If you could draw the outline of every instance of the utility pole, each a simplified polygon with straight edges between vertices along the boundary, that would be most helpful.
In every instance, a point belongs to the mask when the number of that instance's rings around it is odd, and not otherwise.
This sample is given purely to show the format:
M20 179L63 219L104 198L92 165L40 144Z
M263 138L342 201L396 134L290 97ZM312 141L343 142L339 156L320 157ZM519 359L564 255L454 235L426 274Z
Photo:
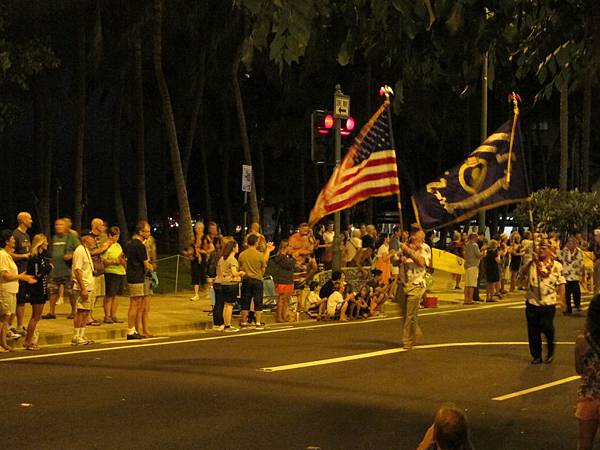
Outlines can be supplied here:
M333 259L332 264L333 270L339 270L341 266L341 250L340 246L341 242L341 215L339 211L334 213L334 240ZM341 119L334 114L335 121L334 126L334 132L335 142L334 147L335 167L339 168L341 160ZM337 97L342 94L340 85L339 84L335 86L334 101L334 105Z
M336 169L339 169L341 162L341 120L349 118L350 112L350 97L342 94L341 87L338 83L335 87L334 98L334 117L335 121L334 125L335 141L335 157ZM332 266L333 270L339 270L341 266L341 214L339 211L334 214L334 230L333 257Z
M481 138L479 142L483 143L487 138L488 132L487 128L488 98L488 75L489 57L489 53L487 52L483 55L482 71L481 106L481 129L480 134ZM479 231L485 233L486 227L486 211L484 210L479 212Z

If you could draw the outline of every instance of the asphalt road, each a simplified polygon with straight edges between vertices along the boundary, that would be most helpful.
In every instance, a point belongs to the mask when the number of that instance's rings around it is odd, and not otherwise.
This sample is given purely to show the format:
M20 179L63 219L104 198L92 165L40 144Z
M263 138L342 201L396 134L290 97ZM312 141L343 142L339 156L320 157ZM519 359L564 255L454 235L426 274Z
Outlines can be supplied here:
M97 344L88 348L55 347L37 354L13 353L0 359L0 401L4 411L0 426L4 449L307 449L414 449L431 422L434 412L441 402L453 402L466 410L471 423L474 443L477 449L575 449L576 423L573 414L578 381L573 381L500 401L494 398L573 376L573 340L583 327L585 318L556 316L558 346L556 360L550 365L530 366L523 309L515 302L493 305L420 311L424 338L411 352L399 351L399 319L394 317L343 324L303 324L294 328L277 328L226 335L210 333L171 337L133 344L121 342ZM344 359L354 355L361 359Z

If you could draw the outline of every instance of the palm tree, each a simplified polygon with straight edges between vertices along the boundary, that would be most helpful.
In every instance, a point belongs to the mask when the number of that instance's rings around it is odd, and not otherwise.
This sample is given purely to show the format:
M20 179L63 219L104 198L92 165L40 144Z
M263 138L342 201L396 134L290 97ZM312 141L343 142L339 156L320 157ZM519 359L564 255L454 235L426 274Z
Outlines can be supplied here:
M185 178L183 171L175 121L171 99L168 87L162 66L162 26L163 4L163 0L153 0L152 49L154 69L159 91L163 116L163 120L166 130L169 146L169 150L179 208L179 244L182 249L192 239L192 223Z

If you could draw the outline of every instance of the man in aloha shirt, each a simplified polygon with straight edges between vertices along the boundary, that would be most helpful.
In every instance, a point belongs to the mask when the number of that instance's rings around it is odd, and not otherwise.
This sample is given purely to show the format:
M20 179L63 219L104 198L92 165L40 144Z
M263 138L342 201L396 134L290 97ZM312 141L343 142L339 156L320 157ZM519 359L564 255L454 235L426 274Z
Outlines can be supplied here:
M577 239L573 236L568 239L567 243L559 253L559 258L563 266L563 275L566 281L565 292L566 308L563 314L568 315L572 313L572 298L575 312L579 314L581 301L580 278L583 267L583 253L578 247Z
M528 328L529 347L532 358L531 364L542 364L542 334L546 336L548 350L545 362L552 363L554 356L554 338L555 332L553 322L557 303L564 309L565 293L565 281L562 264L554 258L551 242L543 239L537 247L537 251L532 260L524 269L528 271L528 284L526 296L526 316Z

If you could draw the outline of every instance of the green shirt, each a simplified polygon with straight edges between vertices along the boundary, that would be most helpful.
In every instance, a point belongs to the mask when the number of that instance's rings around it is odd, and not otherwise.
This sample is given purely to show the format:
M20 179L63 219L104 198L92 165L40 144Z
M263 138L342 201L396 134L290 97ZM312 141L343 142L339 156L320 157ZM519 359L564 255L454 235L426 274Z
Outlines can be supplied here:
M51 273L51 278L66 278L71 276L71 260L67 261L64 260L64 255L73 253L80 243L76 235L70 233L66 233L62 236L54 235L51 243L50 250L52 259L53 269Z
M123 254L123 250L119 243L113 243L102 255L102 260L108 260L113 261L118 260L119 256ZM105 273L109 273L119 275L126 275L126 270L124 266L120 265L109 265L105 264Z

